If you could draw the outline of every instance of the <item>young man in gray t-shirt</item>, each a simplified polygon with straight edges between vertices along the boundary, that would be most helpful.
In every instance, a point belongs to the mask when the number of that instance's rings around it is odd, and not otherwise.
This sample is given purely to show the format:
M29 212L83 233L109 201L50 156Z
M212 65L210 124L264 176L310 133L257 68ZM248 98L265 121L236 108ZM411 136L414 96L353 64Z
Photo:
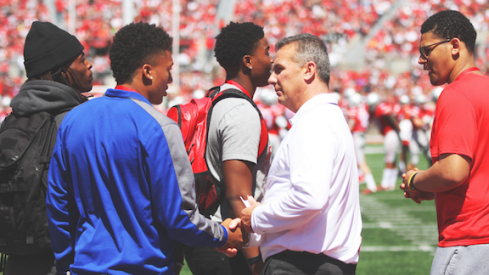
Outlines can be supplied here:
M258 158L261 132L261 124L259 112L245 99L235 98L226 98L215 105L212 113L209 127L206 151L206 157L210 171L215 178L224 183L225 189L225 194L217 211L210 218L217 221L230 217L240 217L240 212L245 206L239 197L247 198L249 194L260 200L263 196L265 177L269 167L270 151L267 145L267 151ZM237 89L252 99L257 87L267 86L273 60L269 53L270 46L264 36L263 28L252 23L232 23L222 29L220 34L216 38L215 55L217 60L226 72L226 83L221 86L221 91L228 89ZM223 254L211 249L185 247L185 256L193 275L206 274L259 274L263 267L263 262L258 248L248 248L240 250L236 257L229 258Z

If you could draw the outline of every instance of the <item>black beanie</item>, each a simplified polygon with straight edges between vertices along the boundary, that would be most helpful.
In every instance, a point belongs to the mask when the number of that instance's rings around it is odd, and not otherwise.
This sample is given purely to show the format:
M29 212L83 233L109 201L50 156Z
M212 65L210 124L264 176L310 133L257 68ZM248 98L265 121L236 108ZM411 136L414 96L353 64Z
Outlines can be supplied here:
M32 24L26 38L24 48L24 64L26 71L28 77L34 77L42 75L53 69L58 67L81 54L84 48L76 37L48 22L41 22L37 21Z

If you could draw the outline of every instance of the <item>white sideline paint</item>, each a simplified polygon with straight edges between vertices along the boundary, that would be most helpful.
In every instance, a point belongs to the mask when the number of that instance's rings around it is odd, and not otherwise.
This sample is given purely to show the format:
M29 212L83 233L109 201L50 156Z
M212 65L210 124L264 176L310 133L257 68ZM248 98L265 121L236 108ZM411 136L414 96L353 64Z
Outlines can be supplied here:
M387 251L391 252L410 251L419 251L430 252L434 253L436 248L428 245L420 245L418 246L362 246L361 248L361 252L383 252Z
M366 196L360 195L360 202L362 215L366 217L370 222L363 224L363 228L375 229L376 228L389 230L395 233L401 238L406 241L407 246L361 246L360 252L380 252L409 251L420 251L429 252L434 254L438 243L438 232L436 222L428 223L422 221L413 216L409 215L406 211L407 207L403 206L397 207L386 204L378 200L372 196ZM413 204L413 208L420 207L417 211L434 211L434 209L415 205Z
M364 153L367 154L383 154L384 152L384 148L381 146L366 146L364 149Z

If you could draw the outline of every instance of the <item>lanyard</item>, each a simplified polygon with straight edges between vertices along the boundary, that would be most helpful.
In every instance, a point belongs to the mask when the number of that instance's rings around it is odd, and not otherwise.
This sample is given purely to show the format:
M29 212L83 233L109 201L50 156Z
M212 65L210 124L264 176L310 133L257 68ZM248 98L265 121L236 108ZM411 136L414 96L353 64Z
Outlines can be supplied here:
M467 69L460 74L456 79L455 81L459 80L461 77L473 71L481 71L476 67L472 67L468 69Z
M241 85L235 81L231 80L228 80L224 83L230 84L236 86L244 93L250 98L251 98L251 97L248 91Z
M138 92L126 86L121 85L117 85L114 89L118 90L122 90L131 92L135 92L138 93Z

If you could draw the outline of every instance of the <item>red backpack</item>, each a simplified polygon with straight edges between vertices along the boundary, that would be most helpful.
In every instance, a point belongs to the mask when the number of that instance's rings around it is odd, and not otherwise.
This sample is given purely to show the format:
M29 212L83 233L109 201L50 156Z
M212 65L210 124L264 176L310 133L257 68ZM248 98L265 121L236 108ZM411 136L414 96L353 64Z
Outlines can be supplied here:
M182 132L184 142L193 171L195 179L196 197L196 202L199 207L199 212L208 217L215 213L224 194L225 185L222 181L218 181L209 171L205 156L207 139L210 120L213 108L218 102L227 98L241 98L245 99L252 104L259 114L261 122L261 134L257 159L263 154L267 154L268 136L267 127L260 111L252 99L237 89L227 89L220 93L220 86L210 89L204 98L198 99L192 99L189 103L176 105L169 109L167 116L177 122Z

